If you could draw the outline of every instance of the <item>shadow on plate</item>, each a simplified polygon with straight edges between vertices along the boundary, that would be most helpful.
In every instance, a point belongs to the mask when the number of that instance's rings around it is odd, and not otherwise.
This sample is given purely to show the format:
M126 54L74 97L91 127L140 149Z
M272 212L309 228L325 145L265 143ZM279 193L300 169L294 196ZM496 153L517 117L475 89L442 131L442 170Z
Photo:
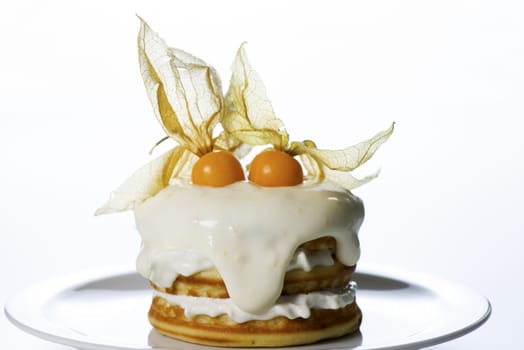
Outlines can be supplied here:
M95 290L135 291L140 290L149 289L149 282L144 278L134 271L129 273L115 276L96 280L82 285L75 288L75 291ZM386 277L363 273L356 272L353 276L353 280L358 283L358 290L388 291L406 289L413 287L406 282Z
M411 287L411 285L405 282L390 278L370 274L360 273L356 272L353 276L353 281L357 282L358 290L386 291L396 290L407 289Z
M149 282L137 273L129 273L97 280L87 283L75 288L75 291L96 290L130 291L144 290L149 288Z
M75 291L96 290L132 291L143 290L149 289L149 282L144 278L134 271L129 273L115 276L96 280L82 285L75 288ZM403 281L386 277L363 273L356 272L353 276L353 280L357 283L359 290L386 291L407 289L413 287L413 286Z
M148 344L154 348L180 350L214 350L219 349L216 347L212 347L194 344L177 340L163 335L152 328L148 337ZM307 345L287 347L281 348L288 350L305 350L330 349L343 347L345 349L350 349L358 346L362 344L362 335L360 331L353 334L330 340L323 341L318 343ZM233 348L237 350L248 349L255 349L253 348Z

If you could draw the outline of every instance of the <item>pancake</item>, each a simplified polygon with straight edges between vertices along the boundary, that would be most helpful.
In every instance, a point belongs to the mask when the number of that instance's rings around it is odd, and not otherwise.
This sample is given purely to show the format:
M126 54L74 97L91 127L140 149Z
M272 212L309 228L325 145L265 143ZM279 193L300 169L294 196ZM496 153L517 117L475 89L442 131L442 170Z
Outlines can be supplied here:
M154 297L149 313L149 320L155 329L162 334L174 338L193 343L215 346L232 347L275 347L307 344L352 333L358 330L362 319L362 313L355 301L343 308L334 310L312 309L310 317L306 319L302 318L290 319L283 317L277 317L266 321L255 320L237 324L226 315L215 317L200 315L189 319L184 316L184 310L178 306L169 304L166 300L160 297Z

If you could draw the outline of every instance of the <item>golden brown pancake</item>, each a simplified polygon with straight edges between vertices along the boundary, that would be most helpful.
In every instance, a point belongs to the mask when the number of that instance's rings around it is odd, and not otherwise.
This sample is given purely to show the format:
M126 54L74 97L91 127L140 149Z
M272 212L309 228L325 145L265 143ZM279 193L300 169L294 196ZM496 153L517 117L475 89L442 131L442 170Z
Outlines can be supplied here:
M355 302L337 310L311 309L311 316L307 319L300 318L290 319L283 317L278 317L265 321L254 320L243 323L237 323L225 315L214 317L200 315L188 320L184 315L184 310L178 306L167 303L163 298L154 297L149 313L149 319L154 328L159 332L167 336L194 343L214 346L235 347L274 347L307 344L352 333L358 330L362 319L362 313Z

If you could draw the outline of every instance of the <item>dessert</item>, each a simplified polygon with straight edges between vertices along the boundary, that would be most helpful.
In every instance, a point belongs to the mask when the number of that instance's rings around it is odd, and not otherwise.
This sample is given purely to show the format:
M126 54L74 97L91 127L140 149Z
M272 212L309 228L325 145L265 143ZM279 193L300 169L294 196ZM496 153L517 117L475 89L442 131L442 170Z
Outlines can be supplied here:
M363 315L356 302L356 285L350 281L360 254L357 234L364 217L363 202L349 191L374 177L357 179L349 172L368 160L393 131L393 126L358 144L342 150L321 150L311 141L291 142L282 121L275 116L261 80L249 64L243 46L238 50L228 91L222 95L220 78L213 68L202 60L178 49L169 48L142 19L138 42L141 73L155 113L167 134L178 145L141 168L118 188L97 214L134 209L137 228L142 238L142 246L137 261L137 271L150 281L154 293L148 319L157 331L171 337L199 344L239 347L284 346L310 343L351 333L358 330ZM246 171L241 158L258 146L268 147L255 155ZM217 135L214 128L220 125L222 130Z

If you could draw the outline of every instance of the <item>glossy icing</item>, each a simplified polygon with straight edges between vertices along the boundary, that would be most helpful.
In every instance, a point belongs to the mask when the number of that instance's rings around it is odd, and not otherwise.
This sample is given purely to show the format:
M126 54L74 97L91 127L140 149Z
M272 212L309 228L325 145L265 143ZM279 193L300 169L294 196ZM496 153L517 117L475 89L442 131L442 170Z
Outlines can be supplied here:
M357 233L364 217L363 202L347 190L328 182L312 185L307 184L289 187L263 188L248 182L238 182L225 187L215 188L179 183L167 187L154 196L135 208L136 225L142 237L142 248L137 261L137 269L144 276L162 287L169 287L178 273L184 273L175 269L172 258L176 251L194 251L197 256L210 262L217 269L224 281L232 302L239 308L247 313L260 314L266 312L278 299L282 289L285 273L298 248L302 243L325 236L333 236L337 241L336 257L343 264L349 266L355 265L360 255Z

